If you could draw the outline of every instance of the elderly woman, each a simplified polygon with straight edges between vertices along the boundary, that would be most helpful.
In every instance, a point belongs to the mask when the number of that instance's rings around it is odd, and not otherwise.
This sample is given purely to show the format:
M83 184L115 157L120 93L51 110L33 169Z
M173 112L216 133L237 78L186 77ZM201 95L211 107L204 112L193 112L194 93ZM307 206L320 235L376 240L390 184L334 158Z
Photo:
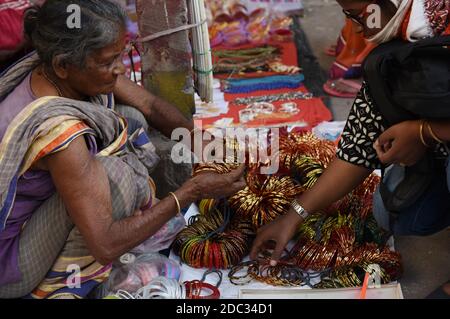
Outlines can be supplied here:
M243 167L224 175L204 173L190 179L177 190L159 202L155 202L153 185L147 173L158 162L154 150L139 122L137 116L128 122L114 110L114 101L129 105L142 113L149 124L169 137L173 129L183 127L192 132L194 126L176 108L154 96L125 78L122 58L127 46L125 39L125 16L121 8L112 2L103 0L48 0L42 8L27 15L25 25L37 53L23 59L2 74L0 80L0 298L16 298L31 294L36 298L73 296L83 297L99 282L107 278L112 262L153 235L166 223L180 213L180 209L201 198L227 196L244 187ZM70 28L67 24L69 4L81 7L81 29ZM78 269L76 276L69 276Z
M450 142L450 122L447 118L439 121L427 121L426 129L421 129L422 120L407 121L388 127L383 127L383 116L373 104L368 86L365 82L353 105L338 148L337 157L324 173L312 189L307 191L294 201L289 213L260 229L252 249L253 259L268 241L276 241L276 246L272 255L272 264L276 264L285 246L308 214L318 212L344 196L356 187L376 168L380 168L382 163L409 166L413 165L423 157L427 149L433 147L437 157L449 157L446 148L437 140ZM410 42L429 37L450 33L449 20L449 1L437 0L424 1L420 0L384 0L372 1L338 0L346 15L356 23L368 39L376 43L383 43L400 36L405 40ZM388 213L384 207L379 193L375 193L374 214L380 226L401 235L429 235L450 226L450 195L445 173L434 180L427 192L409 207L400 212L398 219L394 221L393 225L389 225ZM380 27L370 28L367 22L371 12L367 7L374 4L378 5L381 21ZM391 175L392 182L398 182L397 178ZM450 176L448 166L446 175Z

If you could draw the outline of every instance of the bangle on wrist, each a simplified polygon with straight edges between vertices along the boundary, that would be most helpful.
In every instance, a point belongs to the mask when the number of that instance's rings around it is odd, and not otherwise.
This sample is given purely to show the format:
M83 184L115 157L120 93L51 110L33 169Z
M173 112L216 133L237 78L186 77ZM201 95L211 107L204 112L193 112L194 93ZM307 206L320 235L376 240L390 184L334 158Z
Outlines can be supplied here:
M178 212L177 214L180 214L181 212L181 208L180 203L176 195L174 194L176 193L170 192L169 193L175 200L177 206Z
M437 136L432 129L431 124L428 122L426 122L428 129L429 132L432 138L437 142L441 144L445 143L443 142L445 141L443 141L437 137Z
M430 144L429 146L425 141L423 134L423 130L424 126L427 122L424 120L422 120L420 126L419 131L419 135L421 142L426 148L430 148Z

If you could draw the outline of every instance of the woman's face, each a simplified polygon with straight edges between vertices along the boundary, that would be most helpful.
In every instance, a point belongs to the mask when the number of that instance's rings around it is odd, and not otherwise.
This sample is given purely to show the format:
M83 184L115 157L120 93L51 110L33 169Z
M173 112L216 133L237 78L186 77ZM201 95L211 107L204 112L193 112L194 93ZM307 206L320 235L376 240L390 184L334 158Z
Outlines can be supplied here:
M117 41L103 48L95 50L88 55L86 59L86 63L83 69L72 65L68 67L68 72L67 83L76 91L81 95L88 96L94 96L100 94L107 94L112 92L115 86L118 76L125 73L126 69L122 61L123 55L125 51L126 43L126 35L124 30L123 30L117 40Z
M365 37L368 38L372 37L382 30L395 14L397 9L393 3L389 0L368 1L364 0L362 1L352 0L336 0L346 12L353 18L352 20L359 28L358 32L363 32ZM374 27L374 22L377 18L380 23ZM375 8L375 11L370 10ZM378 17L374 16L378 14Z

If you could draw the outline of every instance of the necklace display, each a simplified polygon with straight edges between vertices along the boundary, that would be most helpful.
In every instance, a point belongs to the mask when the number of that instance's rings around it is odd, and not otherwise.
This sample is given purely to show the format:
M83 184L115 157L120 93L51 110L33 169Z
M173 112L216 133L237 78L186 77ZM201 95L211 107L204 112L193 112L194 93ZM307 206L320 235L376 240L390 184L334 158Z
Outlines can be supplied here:
M270 103L280 101L291 101L296 99L300 99L305 100L311 99L314 97L312 93L294 92L289 92L287 93L277 94L254 97L237 98L233 102L233 104L240 105L247 105L253 103L269 102Z
M50 78L47 74L43 66L41 69L44 77L50 84L52 84L57 91L58 92L58 96L63 97L62 91L61 90L57 84L52 80Z

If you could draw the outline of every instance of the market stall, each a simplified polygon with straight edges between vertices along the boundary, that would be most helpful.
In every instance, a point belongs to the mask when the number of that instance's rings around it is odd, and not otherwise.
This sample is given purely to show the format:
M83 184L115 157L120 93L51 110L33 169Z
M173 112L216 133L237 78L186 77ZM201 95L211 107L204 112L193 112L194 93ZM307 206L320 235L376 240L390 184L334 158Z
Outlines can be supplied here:
M197 91L195 121L196 127L202 129L255 129L260 133L276 128L279 135L279 169L270 175L262 174L260 170L264 163L247 161L248 169L246 175L247 187L233 196L219 200L205 199L189 207L185 215L186 227L172 223L167 231L173 241L169 258L161 256L148 259L127 254L103 288L103 297L108 294L124 298L177 298L200 299L235 298L286 298L287 294L292 298L402 298L401 290L397 282L402 272L400 255L394 251L392 239L378 227L372 215L372 197L380 177L374 173L357 189L325 210L325 215L315 214L307 217L277 266L271 266L267 255L262 254L258 260L249 260L248 254L257 230L289 210L291 199L311 188L335 155L336 143L344 123L331 122L333 116L320 97L315 96L305 87L302 66L298 65L292 20L296 18L285 13L297 5L301 10L301 3L290 4L289 10L276 10L275 6L248 6L238 1L207 1L207 10L212 69L205 69L204 63L194 63ZM194 175L205 171L228 172L238 164L232 162L221 164L204 164L195 166ZM208 54L202 46L196 45L192 53L193 59ZM240 141L234 141L229 147L238 153ZM211 73L214 77L212 84L206 84ZM366 293L367 286L379 288ZM167 248L170 243L166 243L157 249ZM270 147L270 138L263 145Z

